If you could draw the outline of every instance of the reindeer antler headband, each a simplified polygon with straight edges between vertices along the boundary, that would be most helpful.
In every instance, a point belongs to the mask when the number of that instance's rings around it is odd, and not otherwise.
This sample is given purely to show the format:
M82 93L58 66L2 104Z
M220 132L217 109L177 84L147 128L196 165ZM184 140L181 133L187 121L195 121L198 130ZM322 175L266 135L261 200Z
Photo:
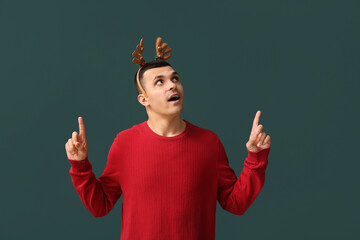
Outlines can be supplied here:
M133 62L139 65L139 69L137 73L137 83L139 87L143 94L147 97L147 95L140 83L139 77L139 73L141 69L145 64L146 63L144 58L143 57L143 49L144 51L143 44L143 40L141 37L140 44L137 45L136 50L131 54L136 58L133 58ZM172 49L168 47L167 48L167 43L162 43L161 45L162 38L158 37L156 41L156 60L159 59L166 60L170 58L171 54L164 56L164 54L169 53ZM165 51L161 51L165 49Z

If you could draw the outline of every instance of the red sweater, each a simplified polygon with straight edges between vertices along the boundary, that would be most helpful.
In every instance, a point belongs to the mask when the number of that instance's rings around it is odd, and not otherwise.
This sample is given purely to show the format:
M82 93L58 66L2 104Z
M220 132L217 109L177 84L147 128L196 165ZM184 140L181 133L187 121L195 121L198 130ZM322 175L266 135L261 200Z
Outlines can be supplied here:
M266 149L256 153L248 151L248 155L244 162L244 167L239 177L236 176L233 169L229 167L229 162L223 146L217 135L210 130L201 128L186 121L186 129L181 134L171 137L165 137L154 133L145 121L117 134L109 151L107 162L103 174L96 179L88 159L81 161L69 160L71 167L69 172L74 186L82 202L95 218L105 216L112 208L123 193L123 201L121 217L121 240L156 240L160 239L179 240L215 240L215 224L217 200L223 209L237 215L242 215L247 210L259 193L265 181L265 170L268 163L267 159L270 149Z

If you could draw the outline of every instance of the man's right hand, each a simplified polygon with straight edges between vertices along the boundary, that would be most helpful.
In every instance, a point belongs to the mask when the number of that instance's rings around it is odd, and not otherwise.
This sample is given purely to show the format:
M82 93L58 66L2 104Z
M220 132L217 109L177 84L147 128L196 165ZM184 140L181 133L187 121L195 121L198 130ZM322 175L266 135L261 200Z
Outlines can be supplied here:
M86 139L84 122L82 118L83 117L78 117L79 129L80 134L78 134L75 130L72 134L72 138L69 138L69 139L65 145L65 147L68 159L74 160L81 161L86 159L88 155L87 147L87 143Z

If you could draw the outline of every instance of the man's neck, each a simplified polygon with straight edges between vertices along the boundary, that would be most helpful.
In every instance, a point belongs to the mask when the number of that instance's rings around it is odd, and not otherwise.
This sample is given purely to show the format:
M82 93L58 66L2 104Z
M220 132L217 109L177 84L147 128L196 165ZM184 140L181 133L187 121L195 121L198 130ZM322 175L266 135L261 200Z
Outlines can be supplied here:
M175 116L177 117L169 118L164 118L156 117L158 118L152 117L147 120L148 127L149 126L150 127L152 131L159 135L167 137L172 137L181 134L186 128L186 122L179 117L181 116Z

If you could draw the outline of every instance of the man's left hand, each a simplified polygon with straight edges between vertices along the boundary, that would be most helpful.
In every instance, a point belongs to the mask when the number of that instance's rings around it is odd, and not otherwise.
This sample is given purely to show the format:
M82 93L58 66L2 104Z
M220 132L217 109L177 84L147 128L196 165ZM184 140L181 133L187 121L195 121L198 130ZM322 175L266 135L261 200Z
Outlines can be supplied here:
M263 130L263 125L258 125L261 113L261 111L257 111L257 112L253 121L253 124L249 140L246 144L248 151L254 152L258 152L265 149L270 148L271 138L270 140L270 135L266 135L262 130Z

